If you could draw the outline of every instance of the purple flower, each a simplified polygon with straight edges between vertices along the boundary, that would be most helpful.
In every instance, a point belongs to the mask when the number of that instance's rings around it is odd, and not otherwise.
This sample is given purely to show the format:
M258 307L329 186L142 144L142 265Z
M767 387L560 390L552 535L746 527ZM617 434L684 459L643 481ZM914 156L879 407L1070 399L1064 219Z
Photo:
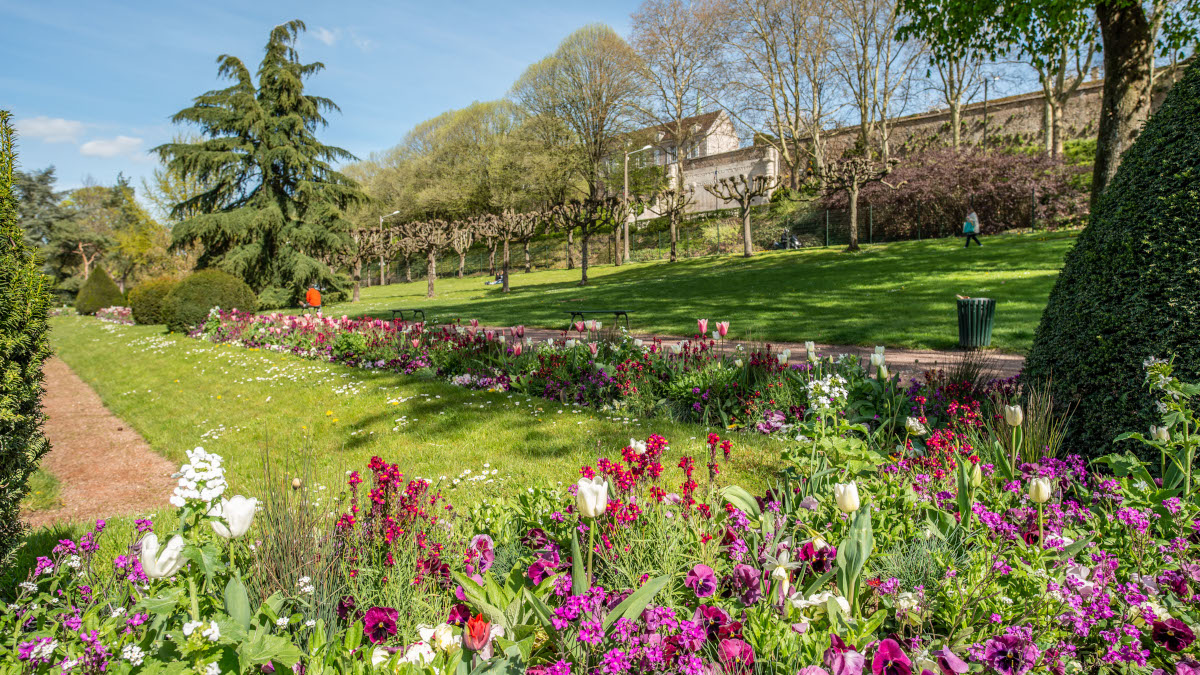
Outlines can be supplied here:
M761 573L756 569L746 564L739 564L734 567L731 580L733 589L739 596L740 601L745 605L752 605L762 598Z
M890 637L880 642L872 662L872 669L873 675L912 675L911 662L897 642Z
M471 540L469 546L469 550L477 556L479 561L478 565L480 574L485 573L491 566L494 562L495 556L494 542L491 537L485 534L477 534Z
M731 621L730 615L718 607L701 605L698 606L693 615L692 621L697 624L703 627L706 633L709 638L716 638L721 628L727 626Z
M338 602L336 609L337 615L340 621L347 623L357 618L358 613L355 598L350 595L344 595Z
M943 646L940 650L934 652L937 664L942 675L959 675L968 672L969 665L956 655L947 647Z
M847 645L838 635L834 634L830 636L831 646L824 652L824 662L831 670L833 675L861 675L865 666L865 657L856 651L855 646Z
M446 622L451 625L460 626L464 625L470 617L470 610L465 604L457 603L450 610Z
M531 550L539 550L547 548L550 542L549 538L543 530L539 528L532 528L522 539L522 543Z
M739 639L722 639L718 646L718 654L720 661L726 672L732 675L738 675L750 672L755 660L753 649L748 643Z
M837 551L836 547L825 545L819 548L815 546L813 541L807 541L800 550L799 559L809 562L812 571L817 574L824 574L832 570L837 555Z
M990 639L985 643L984 652L984 659L988 665L1002 675L1023 675L1031 669L1039 655L1039 651L1035 645L1028 641L1011 635L1004 635Z
M364 634L372 644L381 644L387 641L390 637L395 635L397 628L398 611L393 608L373 607L366 612L364 626Z
M1171 652L1177 653L1188 647L1196 639L1193 631L1181 620L1174 618L1170 618L1165 621L1153 621L1152 637L1156 643Z
M829 675L829 673L824 669L818 666L806 666L797 671L797 675Z
M697 598L703 598L711 596L715 593L717 584L714 571L708 565L697 564L687 574L685 580L685 586L690 589L696 594Z

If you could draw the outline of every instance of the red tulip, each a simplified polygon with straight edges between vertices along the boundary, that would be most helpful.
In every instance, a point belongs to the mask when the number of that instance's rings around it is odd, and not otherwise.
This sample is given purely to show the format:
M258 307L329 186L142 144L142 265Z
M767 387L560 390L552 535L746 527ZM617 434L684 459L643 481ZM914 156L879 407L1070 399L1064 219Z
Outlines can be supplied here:
M419 348L420 340L418 339L412 339L411 342L414 348Z
M516 341L513 346L513 352L514 356L520 356L522 353L522 343Z
M462 635L463 645L466 650L473 651L480 651L486 648L490 642L491 638L491 625L483 618L482 614L477 614L466 622Z

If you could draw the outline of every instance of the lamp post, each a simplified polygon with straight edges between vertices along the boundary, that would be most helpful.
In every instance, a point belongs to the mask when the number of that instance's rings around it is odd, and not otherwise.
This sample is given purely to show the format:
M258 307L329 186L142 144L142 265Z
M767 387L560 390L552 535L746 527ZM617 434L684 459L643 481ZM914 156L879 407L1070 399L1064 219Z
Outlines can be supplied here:
M386 269L384 257L382 254L380 257L380 285L382 286L386 284ZM393 216L397 215L401 212L397 210L385 216L381 215L379 218L379 223L380 237L383 238L383 222L385 218L389 218Z
M999 81L999 76L984 77L983 125L983 133L982 144L985 148L987 143L988 123L988 94L989 82L993 80Z
M716 231L717 239L718 257L722 254L720 238L720 217L718 217L716 221ZM713 184L716 185L717 183L717 179L718 171L714 167L714 175ZM714 199L715 202L715 196Z
M624 150L624 173L623 196L626 207L628 207L629 201L628 178L628 172L629 156L651 149L653 146L649 144L635 151ZM631 262L629 239L630 234L629 225L629 218L627 215L623 227L624 249L624 262L627 263Z

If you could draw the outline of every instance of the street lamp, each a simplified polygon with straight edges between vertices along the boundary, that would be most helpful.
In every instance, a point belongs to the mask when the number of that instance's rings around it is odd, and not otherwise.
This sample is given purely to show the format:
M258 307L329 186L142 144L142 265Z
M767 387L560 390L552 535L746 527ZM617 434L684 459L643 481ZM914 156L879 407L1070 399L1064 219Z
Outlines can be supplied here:
M651 149L652 145L648 144L643 147L634 151L625 150L624 155L624 181L623 194L625 206L628 207L629 203L628 178L628 172L629 156ZM627 216L623 227L624 247L624 262L627 263L631 262L629 239L630 234L629 225L629 217Z
M386 285L386 269L384 257L382 254L380 257L380 286ZM382 238L383 228L383 223L384 219L400 214L400 211L396 210L390 214L379 216L379 223L380 235Z

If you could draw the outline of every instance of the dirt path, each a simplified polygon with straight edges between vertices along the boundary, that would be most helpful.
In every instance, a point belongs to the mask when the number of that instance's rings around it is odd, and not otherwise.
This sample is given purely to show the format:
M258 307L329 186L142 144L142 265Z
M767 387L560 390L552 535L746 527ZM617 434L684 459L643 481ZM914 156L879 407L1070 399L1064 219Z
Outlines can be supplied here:
M44 368L46 394L43 401L47 417L45 431L52 448L40 465L60 481L61 508L27 513L26 520L33 527L133 513L145 513L166 503L174 484L170 476L177 469L173 463L153 452L142 437L103 405L98 395L59 358L51 358Z
M916 350L887 347L886 352L886 361L891 372L900 374L904 378L918 376L927 369L948 368L963 353L952 351ZM985 352L990 368L1000 377L1008 377L1018 374L1025 363L1022 355L994 352ZM871 347L829 345L817 343L817 351L823 355L851 354L866 360L875 350ZM557 342L565 338L579 338L584 336L574 331L566 334L555 330L526 328L526 336L540 342L553 337ZM772 351L777 353L785 349L791 349L793 362L800 362L806 357L804 343L771 342ZM633 337L649 341L657 339L668 345L677 343L682 337L632 333ZM740 343L731 339L720 343L721 352L732 353ZM715 322L710 322L710 331L715 328Z

